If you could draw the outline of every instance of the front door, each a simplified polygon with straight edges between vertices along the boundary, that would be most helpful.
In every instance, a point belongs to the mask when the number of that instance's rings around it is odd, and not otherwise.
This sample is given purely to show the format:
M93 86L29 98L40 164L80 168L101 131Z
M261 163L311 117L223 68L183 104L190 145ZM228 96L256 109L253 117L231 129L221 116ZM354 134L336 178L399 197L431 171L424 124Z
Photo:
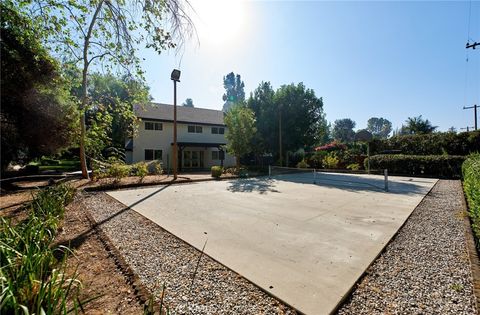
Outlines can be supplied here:
M183 150L183 155L182 168L204 168L204 151L200 150Z

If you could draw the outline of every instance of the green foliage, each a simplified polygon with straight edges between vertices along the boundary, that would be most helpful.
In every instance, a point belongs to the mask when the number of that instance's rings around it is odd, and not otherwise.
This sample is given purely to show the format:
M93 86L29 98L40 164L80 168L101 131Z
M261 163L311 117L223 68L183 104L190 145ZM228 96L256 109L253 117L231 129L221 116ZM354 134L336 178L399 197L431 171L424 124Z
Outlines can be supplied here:
M405 121L406 125L402 125L402 126L399 131L396 132L396 135L419 134L427 134L432 133L438 128L437 126L433 126L429 120L428 119L424 120L421 115L417 117L410 117Z
M225 117L225 123L228 129L225 136L228 141L227 148L228 152L236 156L237 167L239 167L241 155L242 156L252 151L251 140L256 131L255 124L255 116L253 111L241 104L239 104L230 108Z
M244 82L241 80L241 76L238 74L236 75L232 72L228 74L223 78L223 84L226 92L223 96L224 103L223 108L224 113L229 111L232 106L245 102Z
M189 107L193 108L194 107L193 100L191 98L187 98L183 104L182 105L186 107Z
M120 182L122 178L126 177L130 174L131 168L129 165L125 165L124 163L116 161L116 162L111 163L109 168L108 169L108 177L110 177L114 179L114 183L116 183Z
M336 156L334 152L330 152L323 158L322 162L322 166L327 169L333 169L337 168L340 161L339 160Z
M215 178L220 178L223 173L223 167L219 166L212 166L211 169L211 176Z
M413 155L439 155L443 154L456 155L467 155L473 152L480 151L480 131L471 131L473 132L454 133L450 132L415 135L395 136L385 140L376 139L371 142L370 147L372 154L379 154L385 151L396 150L400 150L402 154Z
M345 119L339 119L335 120L332 131L332 135L335 140L346 143L349 143L354 141L355 133L353 129L355 128L356 123L352 120L348 118L343 118Z
M163 170L162 163L159 161L151 161L147 163L147 167L149 174L154 175L159 175L163 174Z
M404 155L398 154L396 155L375 155L370 157L370 165L371 169L388 169L390 174L409 175L420 175L442 178L461 178L461 168L465 158L464 156L442 155ZM365 159L365 167L367 164L368 159Z
M353 171L357 171L360 170L360 164L358 163L354 163L347 165L347 167L346 168Z
M42 41L45 40L44 31L35 20L31 19L25 9L19 6L18 2L6 0L0 3L1 16L1 86L1 122L0 126L1 144L1 167L3 171L9 162L20 158L28 160L45 155L50 155L69 145L74 137L75 122L77 117L74 104L69 95L64 82L60 75L59 65L44 47Z
M133 175L140 177L140 181L143 181L144 177L148 175L149 174L148 170L147 163L143 162L140 162L133 165L132 168Z
M80 286L75 274L69 279L66 275L66 252L69 248L61 247L55 248L53 244L60 220L63 216L66 204L72 200L74 193L74 189L65 185L61 185L54 187L49 187L39 192L30 205L29 219L16 225L4 218L0 218L0 274L2 294L1 305L2 313L9 314L65 314L69 311L77 311L79 307L78 295ZM55 252L63 252L64 258L57 262Z
M469 210L469 214L471 219L472 225L472 229L476 238L476 242L477 248L480 252L480 153L474 153L469 156L465 161L462 166L463 182L463 186L468 204Z
M304 158L303 160L298 163L297 163L296 167L299 168L308 168L310 167L306 161L305 160Z
M392 124L389 120L382 118L373 117L368 120L367 125L367 130L372 133L373 137L375 138L384 139L388 138L389 135L392 130Z

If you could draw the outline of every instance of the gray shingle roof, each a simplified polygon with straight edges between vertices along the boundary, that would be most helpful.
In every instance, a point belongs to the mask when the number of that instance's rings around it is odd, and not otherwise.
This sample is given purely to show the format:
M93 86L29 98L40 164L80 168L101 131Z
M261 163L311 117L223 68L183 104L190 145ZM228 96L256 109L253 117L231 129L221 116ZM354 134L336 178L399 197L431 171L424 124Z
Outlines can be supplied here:
M200 108L184 107L186 106L177 106L177 121L180 122L217 125L224 125L224 113L219 110L215 110ZM167 121L173 121L173 105L157 103L151 103L143 106L135 106L135 114L140 118L145 120L149 119Z

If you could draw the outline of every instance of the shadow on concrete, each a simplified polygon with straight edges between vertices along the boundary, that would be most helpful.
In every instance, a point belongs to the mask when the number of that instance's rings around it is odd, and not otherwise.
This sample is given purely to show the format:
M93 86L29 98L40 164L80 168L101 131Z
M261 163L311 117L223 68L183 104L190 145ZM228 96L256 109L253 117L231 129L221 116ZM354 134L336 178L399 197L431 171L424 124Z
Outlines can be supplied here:
M353 192L372 191L385 192L385 182L383 178L366 176L358 176L340 173L323 173L319 172L315 177L312 173L306 174L289 174L272 176L272 179L281 181L285 181L304 184L312 184L328 188L333 187ZM388 193L407 195L416 194L426 194L431 188L420 185L426 183L426 181L418 181L415 178L410 181L397 181L388 180ZM414 184L418 182L419 184Z
M56 244L57 247L61 246L65 246L73 250L81 246L93 232L97 230L100 226L118 216L135 206L159 193L169 187L172 184L168 184L156 190L150 194L135 202L130 205L128 205L116 212L112 215L106 218L91 225L91 227L85 231L77 235L72 238ZM64 255L63 251L59 251L58 255ZM57 257L55 258L59 259L62 257Z
M233 192L257 192L261 194L272 193L279 193L279 191L275 189L274 180L270 178L266 177L257 177L255 178L240 178L236 180L230 181L229 185L227 188L228 191Z

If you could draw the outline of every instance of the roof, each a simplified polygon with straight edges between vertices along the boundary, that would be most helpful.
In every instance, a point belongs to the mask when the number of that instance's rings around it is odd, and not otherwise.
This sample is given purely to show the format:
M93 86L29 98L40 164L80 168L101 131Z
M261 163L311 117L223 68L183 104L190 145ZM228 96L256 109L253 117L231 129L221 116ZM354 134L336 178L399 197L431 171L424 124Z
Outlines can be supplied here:
M177 122L182 123L193 123L211 125L224 125L224 114L221 110L216 110L200 108L196 108L181 106L177 106ZM138 118L162 121L173 121L173 105L157 103L152 103L142 106L135 106L135 113Z

